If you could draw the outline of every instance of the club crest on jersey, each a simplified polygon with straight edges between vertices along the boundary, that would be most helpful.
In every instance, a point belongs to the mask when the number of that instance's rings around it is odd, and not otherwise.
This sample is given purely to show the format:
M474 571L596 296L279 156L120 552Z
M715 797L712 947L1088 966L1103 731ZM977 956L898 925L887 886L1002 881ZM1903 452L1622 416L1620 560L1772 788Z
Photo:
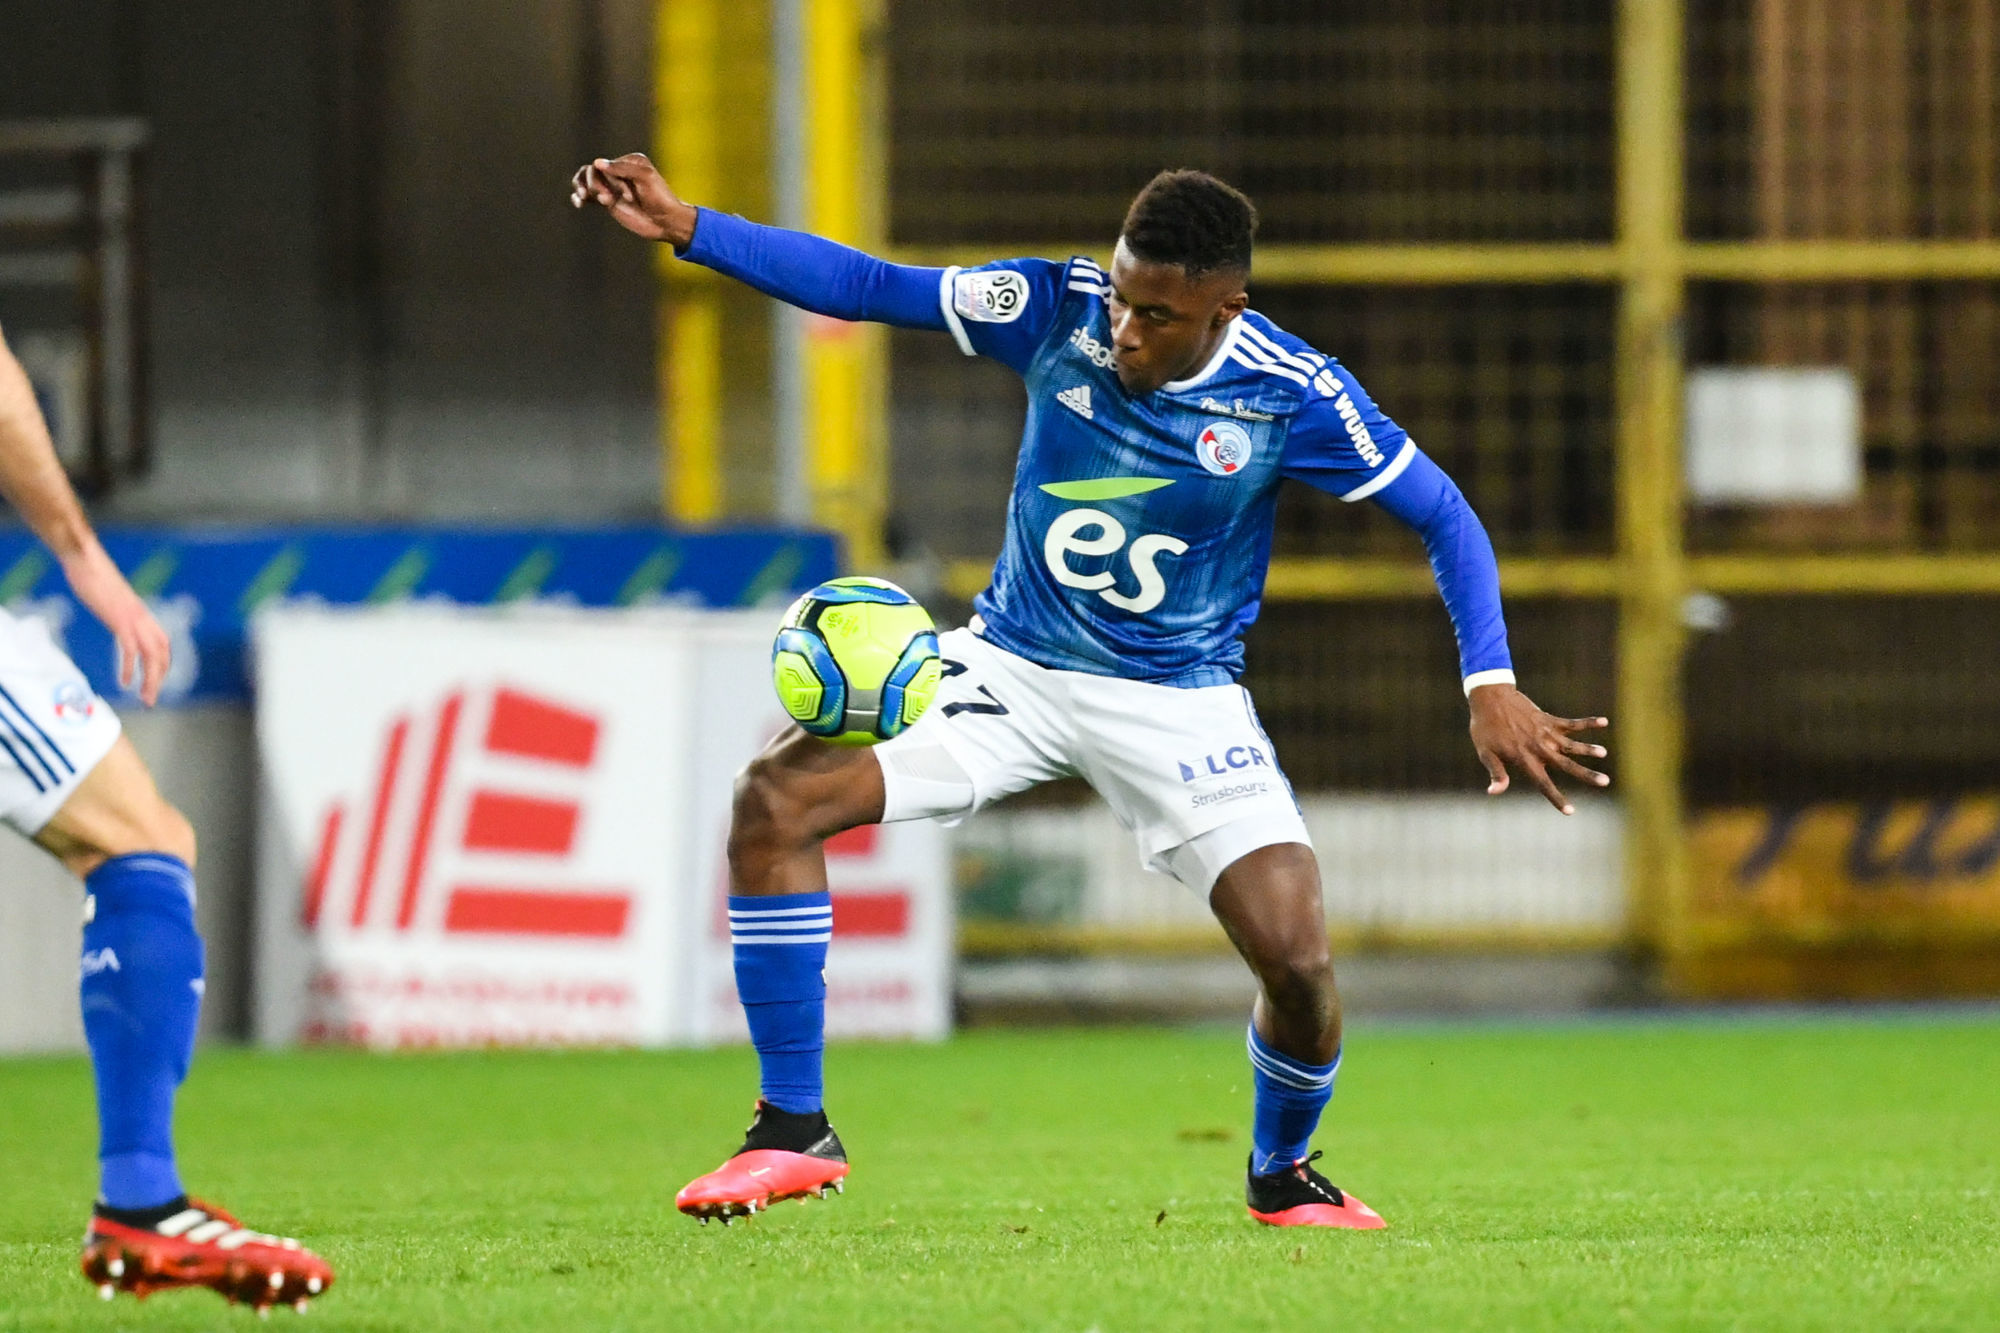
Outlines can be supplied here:
M1017 319L1028 304L1029 290L1026 278L1012 269L959 273L953 282L953 305L959 315L974 322L1008 323Z
M1253 449L1251 437L1243 428L1230 421L1208 423L1198 436L1195 445L1197 457L1204 469L1215 476L1230 476L1238 472L1249 462Z
M89 721L96 711L99 702L88 688L76 682L64 682L56 687L53 699L53 712L56 719L66 725L79 726Z

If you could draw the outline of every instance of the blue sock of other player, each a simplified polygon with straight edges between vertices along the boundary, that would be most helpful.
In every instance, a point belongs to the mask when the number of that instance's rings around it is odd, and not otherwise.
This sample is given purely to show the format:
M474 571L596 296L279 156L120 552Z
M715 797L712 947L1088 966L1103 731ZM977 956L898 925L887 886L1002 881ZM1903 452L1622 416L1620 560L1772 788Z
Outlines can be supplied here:
M770 1106L785 1112L810 1114L822 1110L825 995L824 968L833 925L829 892L763 896L729 896L728 904L736 983L760 1061L762 1097Z
M174 1099L191 1061L203 984L203 946L194 924L194 881L190 868L176 856L145 852L109 859L85 878L87 897L80 976L82 1018L94 1068L100 1124L101 1198L117 1209L146 1209L178 1199L183 1194L174 1159L172 1121Z
M1310 1064L1278 1052L1261 1037L1253 1022L1248 1031L1247 1048L1253 1069L1254 1101L1252 1173L1262 1175L1283 1171L1307 1156L1310 1138L1331 1096L1341 1057L1337 1049L1333 1062L1322 1065Z

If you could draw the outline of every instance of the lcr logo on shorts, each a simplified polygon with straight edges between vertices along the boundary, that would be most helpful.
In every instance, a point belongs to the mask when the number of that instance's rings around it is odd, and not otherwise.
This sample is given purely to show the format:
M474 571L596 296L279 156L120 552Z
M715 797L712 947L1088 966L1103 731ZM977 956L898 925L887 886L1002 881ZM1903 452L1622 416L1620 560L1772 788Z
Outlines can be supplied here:
M56 720L68 726L82 726L95 716L100 702L87 686L75 681L67 681L57 686L54 692L52 710Z
M1261 749L1255 746L1239 745L1232 746L1217 754L1205 755L1194 764L1179 762L1178 766L1182 782L1189 783L1209 777L1227 776L1232 770L1242 770L1255 767L1271 767L1270 761Z

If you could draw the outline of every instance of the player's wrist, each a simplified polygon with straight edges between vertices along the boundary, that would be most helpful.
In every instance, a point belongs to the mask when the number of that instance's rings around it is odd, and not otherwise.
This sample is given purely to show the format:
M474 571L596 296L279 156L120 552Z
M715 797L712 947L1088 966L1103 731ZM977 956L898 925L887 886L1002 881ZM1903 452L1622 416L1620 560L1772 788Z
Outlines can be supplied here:
M660 213L659 222L663 233L662 240L671 245L677 253L684 255L692 245L699 222L700 208L675 199Z
M1463 678L1463 689L1468 700L1475 698L1475 692L1488 687L1499 686L1511 689L1517 685L1515 673L1510 668L1498 668L1471 673Z
M56 557L64 571L92 569L111 563L88 520L79 514L65 520L47 526L47 530L38 529L36 534Z

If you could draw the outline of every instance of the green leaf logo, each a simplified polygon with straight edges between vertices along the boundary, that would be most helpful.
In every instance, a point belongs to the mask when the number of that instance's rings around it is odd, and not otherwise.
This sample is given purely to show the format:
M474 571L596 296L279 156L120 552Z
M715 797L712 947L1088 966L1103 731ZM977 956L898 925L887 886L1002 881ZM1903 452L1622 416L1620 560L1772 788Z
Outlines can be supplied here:
M1114 477L1079 481L1042 484L1039 489L1059 499L1075 501L1101 501L1123 498L1153 491L1174 484L1171 478Z

